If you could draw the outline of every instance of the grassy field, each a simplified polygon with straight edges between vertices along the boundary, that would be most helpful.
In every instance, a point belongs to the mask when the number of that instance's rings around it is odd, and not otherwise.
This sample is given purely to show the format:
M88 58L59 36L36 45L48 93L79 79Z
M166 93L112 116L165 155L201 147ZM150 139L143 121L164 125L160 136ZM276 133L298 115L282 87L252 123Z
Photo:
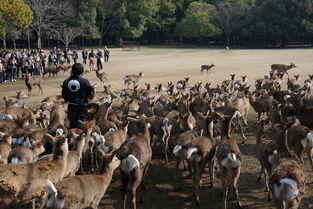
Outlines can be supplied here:
M313 58L313 49L245 50L232 50L200 48L182 48L142 47L140 51L134 51L124 52L120 49L111 49L110 63L104 63L104 69L114 90L124 89L122 77L127 74L136 74L140 71L144 72L144 77L140 82L140 86L144 87L144 83L156 84L171 81L175 82L188 75L192 84L196 82L211 82L213 87L222 81L230 78L229 73L236 73L238 80L240 75L247 75L249 84L254 85L254 81L269 72L271 64L276 63L290 64L291 61L296 64L297 68L290 71L289 75L300 74L303 80L307 78L307 74L312 74ZM185 178L184 192L174 192L173 161L165 166L159 156L154 152L154 159L151 164L146 178L147 188L144 192L145 196L144 203L138 204L138 208L147 209L162 209L203 208L220 209L222 204L221 183L219 179L219 172L216 173L215 185L212 189L207 188L208 177L205 173L204 186L201 190L201 206L197 206L191 197L192 191L192 182L190 178ZM273 209L272 203L267 201L267 194L264 190L264 181L258 182L257 178L260 167L255 155L255 138L256 122L255 113L251 109L249 119L249 125L245 131L248 138L247 143L239 146L243 155L242 169L239 184L239 192L245 208L254 209ZM34 89L34 96L26 101L27 106L38 106L43 98L50 95L60 94L60 86L68 74L54 80L46 78L44 86L44 96L37 96L38 88ZM121 207L120 202L120 184L117 172L110 187L99 207L108 209ZM305 169L307 176L306 194L300 208L304 209L313 208L313 189L312 185L313 175L306 155L305 158ZM18 89L27 92L22 79L15 83L0 84L0 96L15 96ZM97 83L96 87L99 92L103 88L96 76L94 71L85 75L92 84ZM200 70L201 65L215 63L211 73L201 75ZM230 209L235 208L235 201L229 199L228 204Z

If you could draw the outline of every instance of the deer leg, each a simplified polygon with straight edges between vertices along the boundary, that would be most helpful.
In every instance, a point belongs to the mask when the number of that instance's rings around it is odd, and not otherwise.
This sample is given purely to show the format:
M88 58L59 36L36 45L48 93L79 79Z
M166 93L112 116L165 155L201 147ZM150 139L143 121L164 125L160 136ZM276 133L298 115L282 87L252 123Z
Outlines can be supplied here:
M309 158L312 169L313 171L313 148L309 149L306 150L308 151L306 151Z
M233 185L232 185L235 192L235 195L237 203L237 208L242 208L242 205L240 201L239 196L237 184L240 174L240 168L236 168L238 169L234 169L234 178Z
M201 178L201 172L199 167L199 163L195 162L193 163L195 164L194 167L194 191L196 199L197 205L200 205L199 188L199 186Z
M215 162L214 157L209 164L210 181L209 186L209 187L213 187L214 176L215 168L214 170L215 164Z
M223 175L222 173L222 181L223 197L223 209L227 209L227 201L228 187L227 176L225 172Z
M262 175L264 171L264 167L261 163L261 170L259 175L257 179L259 182L261 179L261 175Z
M179 180L178 173L179 167L181 160L178 158L175 159L176 162L174 170L174 175L176 186L176 190L179 191L181 190Z
M241 133L242 139L242 144L245 144L245 140L246 138L243 131L243 128L241 124L239 119L237 119L237 124L239 127Z
M127 193L128 181L128 177L121 171L120 170L120 175L122 187L122 207L120 208L125 209L126 209L126 203Z

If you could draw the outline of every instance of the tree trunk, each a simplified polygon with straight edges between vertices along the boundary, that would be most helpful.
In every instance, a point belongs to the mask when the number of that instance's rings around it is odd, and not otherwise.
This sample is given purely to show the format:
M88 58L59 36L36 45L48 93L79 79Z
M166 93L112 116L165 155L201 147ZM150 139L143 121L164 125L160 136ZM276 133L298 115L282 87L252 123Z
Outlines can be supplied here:
M27 37L28 50L30 50L30 46L31 48L30 43L30 33L28 28Z
M13 47L15 51L16 49L16 41L15 40L11 40L13 41Z
M41 48L42 47L41 40L41 34L38 34L37 45L38 48Z
M3 49L6 50L7 49L6 46L6 39L5 38L1 38L3 41Z

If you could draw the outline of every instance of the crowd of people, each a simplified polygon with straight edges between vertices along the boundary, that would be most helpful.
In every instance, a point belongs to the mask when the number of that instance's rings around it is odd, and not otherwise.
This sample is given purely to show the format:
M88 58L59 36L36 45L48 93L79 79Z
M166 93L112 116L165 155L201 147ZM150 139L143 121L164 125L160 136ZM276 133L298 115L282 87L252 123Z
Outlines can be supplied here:
M54 47L47 56L44 50L40 49L29 50L25 49L21 50L15 50L11 52L5 51L0 52L0 83L15 82L19 78L23 79L26 74L31 75L41 75L43 71L46 66L46 57L47 59L47 66L50 66L60 64L71 64L71 60L75 63L77 63L79 57L78 50L70 50L66 47L63 51ZM110 52L106 45L103 50L99 48L96 52L92 49L89 53L86 48L82 50L81 55L83 60L83 64L87 65L88 59L90 64L89 68L91 69L92 65L96 62L97 67L98 71L103 69L103 63L109 61L109 56Z

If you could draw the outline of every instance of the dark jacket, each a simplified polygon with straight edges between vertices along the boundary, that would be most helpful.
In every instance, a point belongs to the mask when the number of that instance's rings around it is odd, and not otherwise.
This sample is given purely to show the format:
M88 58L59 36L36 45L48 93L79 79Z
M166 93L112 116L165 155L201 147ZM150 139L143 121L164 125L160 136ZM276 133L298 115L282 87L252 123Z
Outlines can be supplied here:
M74 111L78 111L82 109L84 105L89 101L87 100L92 98L94 94L94 89L91 85L87 79L72 75L72 76L64 81L62 87L62 96L65 101L70 103L69 104L68 109Z

